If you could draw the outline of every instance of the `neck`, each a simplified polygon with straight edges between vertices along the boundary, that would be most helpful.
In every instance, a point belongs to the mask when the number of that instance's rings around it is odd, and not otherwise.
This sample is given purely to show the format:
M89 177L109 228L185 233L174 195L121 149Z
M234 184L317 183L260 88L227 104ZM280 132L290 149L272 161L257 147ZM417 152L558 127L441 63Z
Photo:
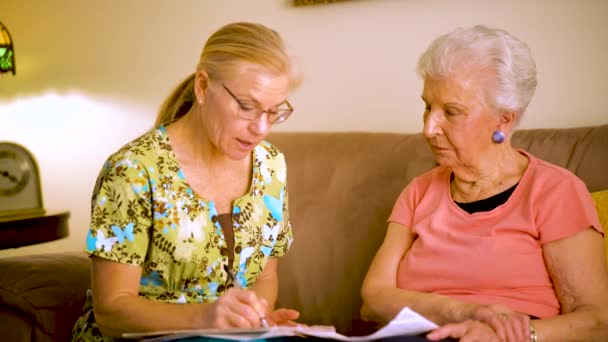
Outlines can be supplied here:
M232 160L222 153L213 143L208 133L204 128L204 124L200 118L199 108L195 105L181 118L167 127L167 129L174 152L180 161L186 163L193 165L199 165L208 170L212 170L216 169L221 171L230 166L239 165L249 160Z
M527 167L528 161L526 157L522 155L505 143L490 151L487 155L492 157L480 158L476 164L457 167L452 169L454 177L451 183L451 192L454 199L459 202L470 202L490 197L503 191L517 184L523 175Z

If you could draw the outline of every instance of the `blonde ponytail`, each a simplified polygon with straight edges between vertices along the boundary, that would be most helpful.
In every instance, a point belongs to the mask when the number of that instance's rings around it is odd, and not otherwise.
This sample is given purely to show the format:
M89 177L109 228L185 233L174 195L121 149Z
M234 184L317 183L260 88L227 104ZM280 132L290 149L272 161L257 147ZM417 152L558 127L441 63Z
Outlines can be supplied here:
M155 123L155 127L162 125L169 125L187 113L190 109L195 101L194 88L195 73L193 73L179 84L173 91L169 97L162 104Z

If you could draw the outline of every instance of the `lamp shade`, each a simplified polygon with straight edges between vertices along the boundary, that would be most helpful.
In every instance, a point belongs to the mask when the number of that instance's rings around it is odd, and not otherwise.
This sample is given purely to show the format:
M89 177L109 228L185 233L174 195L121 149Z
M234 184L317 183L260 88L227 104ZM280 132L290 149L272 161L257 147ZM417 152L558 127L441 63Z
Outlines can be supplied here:
M0 74L11 72L15 74L16 71L15 66L15 60L13 43L11 37L7 28L0 21Z

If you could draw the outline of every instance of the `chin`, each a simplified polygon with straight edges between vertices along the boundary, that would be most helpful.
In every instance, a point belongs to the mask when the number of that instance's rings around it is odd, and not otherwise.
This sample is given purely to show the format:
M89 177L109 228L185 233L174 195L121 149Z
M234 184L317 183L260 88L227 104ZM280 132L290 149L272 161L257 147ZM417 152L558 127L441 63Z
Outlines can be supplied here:
M228 158L236 161L245 159L246 158L251 155L252 151L253 150L249 150L245 151L241 149L232 149L227 151L224 153Z
M434 155L434 158L437 163L438 164L443 167L446 167L451 168L456 164L454 161L447 157L442 155Z

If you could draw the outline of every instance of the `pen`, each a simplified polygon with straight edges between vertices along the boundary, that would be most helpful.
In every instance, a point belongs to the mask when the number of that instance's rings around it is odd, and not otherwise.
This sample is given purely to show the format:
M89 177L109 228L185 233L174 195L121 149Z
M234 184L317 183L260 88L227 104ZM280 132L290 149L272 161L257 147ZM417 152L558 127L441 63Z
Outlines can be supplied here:
M244 288L238 280L235 275L228 266L229 265L224 265L224 268L228 275L232 281L235 287L240 289L244 289ZM264 315L261 315L260 318L261 325L265 328L269 328L269 326Z

